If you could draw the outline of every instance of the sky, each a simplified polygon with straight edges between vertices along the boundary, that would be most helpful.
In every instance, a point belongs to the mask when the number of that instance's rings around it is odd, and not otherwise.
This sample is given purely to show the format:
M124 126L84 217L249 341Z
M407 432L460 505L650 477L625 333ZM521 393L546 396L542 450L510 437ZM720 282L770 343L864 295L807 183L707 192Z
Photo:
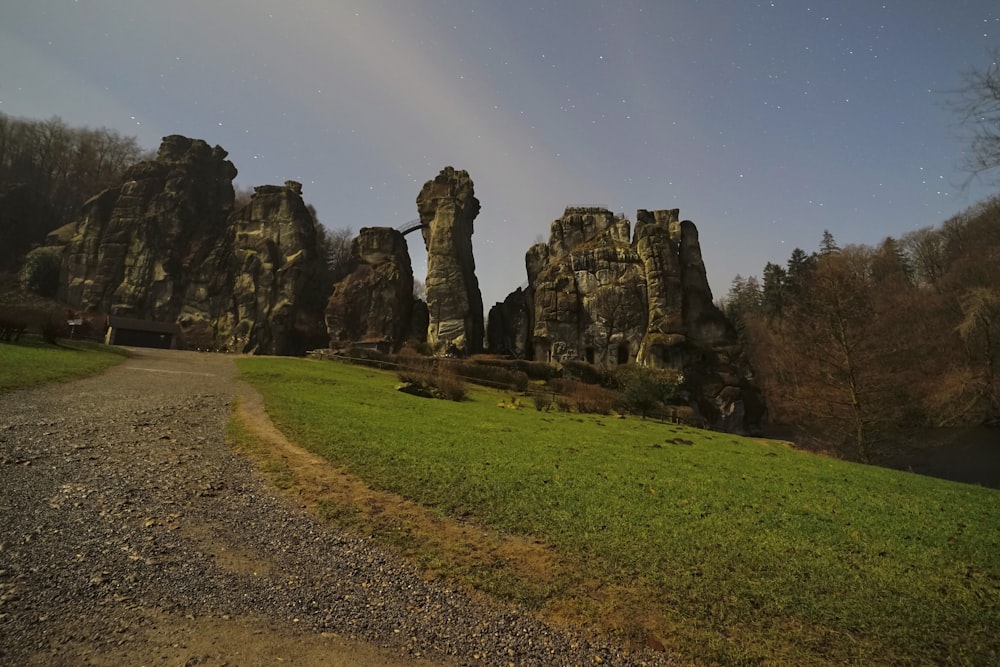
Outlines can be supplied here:
M402 225L418 217L415 200L423 184L448 165L469 172L482 207L472 240L485 309L525 282L524 252L547 235L567 206L604 206L634 221L636 209L677 209L698 228L708 277L716 298L724 297L734 276L760 275L766 261L784 264L795 247L816 251L825 229L841 244L873 243L923 227L934 226L1000 190L996 183L969 180L960 163L967 145L953 102L968 70L985 70L1000 42L1000 3L995 0L558 0L282 0L0 0L0 112L17 118L60 118L72 126L111 127L153 151L165 135L182 134L222 146L239 171L240 188L297 180L324 225L331 229ZM419 234L407 236L418 280L426 273L426 257Z

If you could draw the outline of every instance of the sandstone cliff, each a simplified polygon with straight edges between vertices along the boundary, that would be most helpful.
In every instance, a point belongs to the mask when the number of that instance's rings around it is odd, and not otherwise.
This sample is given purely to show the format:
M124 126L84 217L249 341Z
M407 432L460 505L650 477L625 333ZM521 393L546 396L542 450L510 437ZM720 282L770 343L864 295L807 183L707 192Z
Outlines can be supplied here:
M232 243L232 250L225 254L230 282L218 291L219 295L233 294L231 304L222 310L198 308L200 294L190 294L180 320L184 332L188 312L217 312L216 331L226 335L226 350L273 354L301 354L326 342L326 333L321 314L327 295L322 279L322 260L318 253L315 223L301 196L301 184L287 180L284 186L266 185L256 187L248 205L229 216L227 241ZM227 242L219 247L224 250Z
M69 303L100 312L163 321L173 320L178 313L194 269L202 266L224 233L234 197L232 182L238 172L220 147L211 148L206 142L173 135L165 138L155 160L139 163L127 171L120 187L108 189L85 204L76 234L67 247L66 272L61 296Z
M174 134L163 140L156 159L137 164L125 174L121 187L108 189L87 202L66 246L58 296L80 310L180 324L183 346L278 354L298 354L322 338L321 299L306 289L322 266L317 253L314 222L301 197L299 183L258 187L248 207L233 213L233 181L237 172L222 148Z
M426 322L423 322L423 331L410 335L416 302L413 296L413 274L407 244L401 232L387 227L363 228L352 243L350 264L346 276L334 286L326 308L326 324L330 337L330 346L336 348L353 342L372 341L387 342L397 350L408 337L423 340L426 335Z
M712 426L730 431L753 431L762 415L759 394L748 379L749 369L745 367L735 332L714 304L707 280L696 227L689 221L680 221L678 210L638 211L634 236L630 234L630 222L602 208L569 208L552 224L548 243L538 244L526 251L527 289L519 289L490 311L490 351L557 363L573 359L611 366L633 363L680 372L695 406Z
M429 316L427 340L435 351L443 352L454 349L470 354L482 351L484 336L483 308L472 248L473 223L480 210L480 201L475 197L473 182L466 171L445 167L436 178L424 184L417 198L417 206L427 253L426 300Z

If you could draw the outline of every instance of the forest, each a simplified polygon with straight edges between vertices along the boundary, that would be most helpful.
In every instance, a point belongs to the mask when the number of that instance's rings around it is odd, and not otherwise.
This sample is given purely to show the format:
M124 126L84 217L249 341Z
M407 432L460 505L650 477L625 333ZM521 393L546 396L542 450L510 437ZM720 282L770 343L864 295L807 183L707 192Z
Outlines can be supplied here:
M817 253L794 249L784 266L768 262L761 278L736 276L722 306L738 329L767 402L771 424L786 426L797 443L868 463L920 428L995 423L1000 412L1000 197L995 197L951 218L938 227L915 230L897 238L888 237L875 247L860 245L839 246L831 233L825 231Z
M127 168L146 156L134 137L123 136L114 130L70 127L57 117L42 121L13 118L0 113L0 271L17 271L29 250L43 242L48 233L74 220L85 201L110 186L120 184L122 175Z

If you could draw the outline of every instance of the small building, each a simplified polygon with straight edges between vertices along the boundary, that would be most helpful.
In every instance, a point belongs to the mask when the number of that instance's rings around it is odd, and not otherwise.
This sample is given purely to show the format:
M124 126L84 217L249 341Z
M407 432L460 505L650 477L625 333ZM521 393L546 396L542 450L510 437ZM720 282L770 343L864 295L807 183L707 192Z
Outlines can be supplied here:
M106 344L113 345L170 349L177 349L177 341L179 333L179 326L175 323L144 320L110 315L107 319L107 329L105 337Z

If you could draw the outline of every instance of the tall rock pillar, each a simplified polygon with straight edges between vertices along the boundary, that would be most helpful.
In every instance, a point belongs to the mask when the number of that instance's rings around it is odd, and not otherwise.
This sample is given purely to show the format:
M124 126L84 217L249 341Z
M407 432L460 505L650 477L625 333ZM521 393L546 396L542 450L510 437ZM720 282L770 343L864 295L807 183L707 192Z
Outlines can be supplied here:
M481 352L484 340L484 327L482 298L475 272L475 264L472 247L473 222L480 210L480 203L474 194L474 185L467 172L449 167L442 170L435 179L425 183L416 200L427 254L426 298L429 314L428 341L436 352L444 352L453 347L470 354Z

